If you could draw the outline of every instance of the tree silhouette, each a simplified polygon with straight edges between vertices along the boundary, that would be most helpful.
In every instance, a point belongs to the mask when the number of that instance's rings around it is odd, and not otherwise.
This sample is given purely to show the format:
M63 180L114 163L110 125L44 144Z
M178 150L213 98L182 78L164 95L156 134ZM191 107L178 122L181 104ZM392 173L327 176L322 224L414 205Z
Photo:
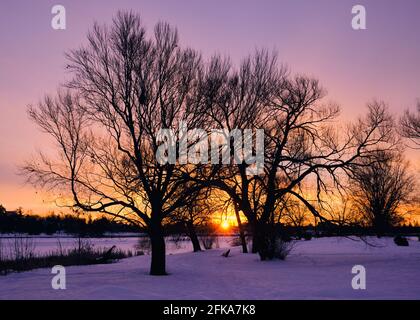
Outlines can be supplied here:
M411 113L407 110L404 114L400 121L401 129L402 136L411 140L417 147L417 148L420 147L420 101L417 105L417 113Z
M90 212L102 212L145 227L151 237L152 251L150 275L166 275L163 220L191 202L198 187L185 179L195 169L186 165L160 164L155 157L159 146L158 133L160 128L179 128L182 120L189 128L204 127L198 88L202 70L200 55L191 49L182 49L179 44L177 31L165 23L156 24L153 37L148 38L138 15L119 12L110 27L96 25L88 35L88 45L67 54L68 67L74 78L67 84L68 92L61 91L56 98L47 97L40 105L29 109L30 118L54 139L58 146L59 156L53 160L41 154L35 162L27 163L24 169L30 181L39 185L71 191L71 197L65 204Z
M211 62L205 83L206 101L209 101L206 111L211 119L221 128L264 129L264 173L259 175L248 175L246 170L252 166L243 161L231 166L217 167L217 174L212 174L211 184L228 194L244 214L253 230L253 252L262 251L267 252L269 246L275 239L273 224L278 206L282 204L286 196L291 196L304 205L319 221L334 222L322 215L316 207L301 190L301 184L310 179L315 181L317 200L319 204L321 192L328 192L331 184L336 188L342 188L340 173L346 173L362 158L368 159L375 146L386 151L396 145L392 118L388 115L385 105L380 102L369 103L367 115L353 124L343 128L337 128L334 122L339 114L338 105L323 103L325 93L317 80L303 76L291 76L287 69L277 63L276 55L263 50L257 52L243 61L238 70L235 70L228 60L216 56Z
M382 235L391 228L403 220L398 211L401 205L408 202L414 190L414 177L408 173L408 163L404 161L403 157L399 151L376 151L374 156L375 162L365 159L352 171L351 178L350 189L353 195L352 197L364 221L367 225L372 226L378 235Z
M189 237L192 243L194 252L201 251L201 248L198 236L197 231L200 227L204 227L209 222L211 214L217 209L210 203L208 199L209 195L209 190L201 190L197 192L195 198L191 200L189 205L179 208L170 218L171 222L176 223L182 224L185 230L186 235Z

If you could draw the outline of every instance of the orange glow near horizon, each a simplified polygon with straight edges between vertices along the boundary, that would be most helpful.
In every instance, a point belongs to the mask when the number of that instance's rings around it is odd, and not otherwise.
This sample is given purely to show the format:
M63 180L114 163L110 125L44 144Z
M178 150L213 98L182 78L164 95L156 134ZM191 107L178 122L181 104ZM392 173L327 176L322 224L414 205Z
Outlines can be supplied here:
M230 223L226 220L225 220L220 224L222 225L220 225L223 230L228 230L230 227Z

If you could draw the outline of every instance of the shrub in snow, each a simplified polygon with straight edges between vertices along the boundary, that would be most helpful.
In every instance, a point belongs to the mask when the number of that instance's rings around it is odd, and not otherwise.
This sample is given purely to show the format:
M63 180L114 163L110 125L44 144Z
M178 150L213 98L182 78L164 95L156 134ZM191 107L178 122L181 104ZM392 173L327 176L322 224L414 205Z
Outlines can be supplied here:
M399 235L394 238L395 245L396 244L398 246L409 246L408 240L406 238Z
M27 260L33 258L35 255L35 243L33 239L31 238L18 237L16 236L12 241L10 245L10 256L19 261Z
M180 234L173 234L168 240L172 242L175 246L175 248L180 249L182 246L184 241L186 241L186 238Z
M150 254L151 250L151 243L150 238L146 237L140 237L137 244L136 243L135 249L136 249L138 253L141 252L142 254L137 254L139 255Z
M73 250L80 255L81 255L87 252L92 252L94 248L94 244L88 239L80 237L75 241L75 247Z
M240 246L242 245L242 241L240 237L239 236L237 237L233 237L230 241L230 245L233 247Z
M293 248L293 244L295 244L291 241L285 241L281 239L277 239L275 242L274 255L274 257L281 260L285 260L286 258L292 250Z
M75 265L83 265L109 263L120 259L132 256L132 251L126 252L122 250L118 249L114 246L110 248L103 248L95 249L93 244L89 240L80 238L75 243L74 247L63 251L62 246L56 250L43 255L38 255L34 254L35 246L31 238L16 238L10 242L10 256L4 257L0 264L0 274L6 274L15 271L25 271L40 268L49 268L58 265L66 266Z
M218 238L214 235L206 235L208 236L203 236L201 237L201 241L203 245L203 247L207 250L212 249L216 242L216 238Z
M269 260L276 259L285 260L293 248L294 243L290 237L286 236L287 237L276 235L271 234L266 235L262 241L264 241L263 245L260 245L258 252L260 256L261 260Z

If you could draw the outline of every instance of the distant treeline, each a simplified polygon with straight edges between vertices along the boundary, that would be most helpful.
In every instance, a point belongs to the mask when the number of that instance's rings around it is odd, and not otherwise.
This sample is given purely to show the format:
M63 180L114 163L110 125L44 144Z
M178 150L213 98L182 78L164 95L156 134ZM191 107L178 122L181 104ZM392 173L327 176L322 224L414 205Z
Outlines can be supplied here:
M378 235L374 227L369 227L361 226L356 224L352 225L335 225L328 223L324 223L320 222L315 226L311 225L303 226L292 226L276 225L277 231L278 233L283 235L284 238L305 238L309 235L322 237L329 236L358 236L362 237L367 236L376 236ZM382 236L388 236L405 235L420 236L420 227L416 225L408 224L388 228L383 232Z
M84 236L100 236L107 232L112 233L118 233L131 232L135 233L144 232L139 226L131 225L120 222L112 221L104 217L94 219L90 216L78 216L70 214L64 215L60 215L52 213L46 216L42 216L24 213L23 210L8 211L0 205L0 233L24 233L32 235L44 234L51 235L59 232ZM295 238L307 237L308 235L317 236L348 236L353 235L360 236L377 235L373 227L363 227L358 225L344 226L339 226L328 223L318 223L317 226L310 225L302 226L294 226L290 225L276 224L275 229L285 237L286 239L290 237ZM408 224L390 228L384 235L409 234L420 235L420 226ZM184 234L188 234L185 224L179 222L166 225L165 235ZM195 230L199 234L211 234L220 233L220 226L209 223L201 225ZM244 222L243 226L247 235L252 234L252 230L248 224ZM226 233L234 234L238 232L237 227L232 227L230 231Z
M90 217L86 218L82 216L78 217L74 215L63 215L51 214L47 216L32 215L26 214L21 210L13 211L7 211L0 205L0 233L25 233L33 235L44 234L49 235L60 232L72 234L83 235L99 236L106 232L112 232L116 233L127 232L139 232L139 227L109 220L105 218L93 219Z

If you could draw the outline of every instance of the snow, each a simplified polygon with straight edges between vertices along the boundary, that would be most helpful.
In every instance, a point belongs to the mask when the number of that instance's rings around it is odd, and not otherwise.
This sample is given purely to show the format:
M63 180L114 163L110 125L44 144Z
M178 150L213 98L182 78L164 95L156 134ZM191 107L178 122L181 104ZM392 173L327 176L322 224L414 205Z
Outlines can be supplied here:
M242 254L239 247L232 248L230 257L225 258L220 255L226 249L216 249L198 253L181 253L167 256L167 269L170 275L157 277L148 275L150 256L142 256L125 259L113 264L86 266L66 267L67 283L67 290L53 290L50 283L53 276L48 268L22 273L16 273L0 277L0 299L420 299L420 241L410 240L410 247L397 247L390 238L375 239L371 237L368 241L374 246L368 246L363 242L345 238L323 238L296 242L294 249L286 261L259 261L258 256L253 254ZM353 265L363 265L366 270L366 290L354 290L350 284L354 276L351 272Z

